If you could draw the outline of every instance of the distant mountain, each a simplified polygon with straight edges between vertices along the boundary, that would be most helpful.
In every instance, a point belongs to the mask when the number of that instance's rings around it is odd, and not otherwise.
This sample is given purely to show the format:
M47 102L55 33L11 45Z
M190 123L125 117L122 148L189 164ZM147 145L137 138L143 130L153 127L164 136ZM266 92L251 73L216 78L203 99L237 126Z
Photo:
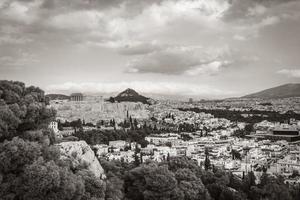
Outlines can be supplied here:
M49 94L45 95L47 97L51 100L63 100L70 99L70 97L66 95L62 94Z
M241 98L281 98L296 97L300 97L300 83L296 84L287 84L272 88L268 89L255 93L244 96Z
M134 90L129 88L124 91L120 93L115 97L110 97L109 100L111 102L140 102L146 104L150 104L149 99L150 101L150 99L139 94Z

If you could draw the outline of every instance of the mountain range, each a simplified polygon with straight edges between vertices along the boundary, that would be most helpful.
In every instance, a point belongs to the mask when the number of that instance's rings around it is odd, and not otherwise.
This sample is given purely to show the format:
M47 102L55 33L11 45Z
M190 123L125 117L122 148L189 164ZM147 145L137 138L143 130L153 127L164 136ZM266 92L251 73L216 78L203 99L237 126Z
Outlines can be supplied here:
M243 98L261 98L265 99L274 98L281 98L296 97L300 97L300 83L295 83L297 84L286 84L271 88L255 93L250 94L242 97Z

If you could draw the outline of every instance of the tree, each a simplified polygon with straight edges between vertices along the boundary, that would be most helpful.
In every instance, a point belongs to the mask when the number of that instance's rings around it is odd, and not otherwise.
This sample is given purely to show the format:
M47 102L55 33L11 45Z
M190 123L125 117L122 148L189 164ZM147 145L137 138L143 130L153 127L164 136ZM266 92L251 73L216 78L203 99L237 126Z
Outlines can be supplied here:
M177 186L177 182L173 173L168 170L167 168L162 166L163 167L157 167L151 168L145 177L146 186L146 190L144 192L144 198L145 200L149 199L167 199L171 197L173 192L175 191Z
M232 158L233 160L237 159L239 160L243 159L241 157L241 155L237 150L233 149L232 148L231 155L232 153Z
M209 168L210 169L211 166L209 157L209 153L208 148L205 148L205 158L204 165L206 172Z
M80 199L84 193L84 186L81 178L75 175L69 171L56 165L53 161L48 162L44 162L43 159L39 159L31 165L26 168L23 177L23 182L21 192L17 196L23 196L22 200L23 199L70 199Z
M140 159L138 155L138 154L140 151L140 150L136 144L134 155L134 162L135 166L139 166L141 162L140 163Z
M81 170L76 174L78 175L84 180L84 184L85 192L82 198L82 200L87 200L95 198L96 199L103 199L105 196L106 185L105 184L101 179L95 177L95 175L91 172L87 170Z
M248 194L249 194L250 190L251 192L251 187L254 186L256 186L255 179L256 181L256 178L253 172L251 171L244 177L243 182L243 191Z
M125 176L125 187L126 197L133 200L148 199L177 199L173 194L178 194L177 187L177 182L173 173L169 171L166 167L162 166L160 167L151 163L150 165L143 165L132 170Z
M168 164L168 168L173 172L175 172L180 169L184 168L192 170L194 172L198 170L199 170L199 168L197 164L194 160L192 160L184 156L185 157L170 157L170 158L167 164Z
M5 141L4 143L0 143L0 150L1 154L0 159L0 173L8 174L9 173L20 173L22 172L25 165L28 165L34 162L41 154L41 145L36 142L33 142L25 141L22 139L16 137L11 141Z
M105 198L111 200L122 200L124 197L124 181L121 179L115 176L110 176L112 177L109 177L106 183L106 187Z
M138 127L138 123L136 119L134 119L134 123L133 123L136 130Z
M246 197L240 193L232 189L225 187L222 191L220 195L219 200L244 200Z
M176 171L175 176L178 182L178 186L184 197L183 199L189 200L206 199L210 199L210 197L207 191L200 178L197 177L194 172L193 172L189 169L184 168Z

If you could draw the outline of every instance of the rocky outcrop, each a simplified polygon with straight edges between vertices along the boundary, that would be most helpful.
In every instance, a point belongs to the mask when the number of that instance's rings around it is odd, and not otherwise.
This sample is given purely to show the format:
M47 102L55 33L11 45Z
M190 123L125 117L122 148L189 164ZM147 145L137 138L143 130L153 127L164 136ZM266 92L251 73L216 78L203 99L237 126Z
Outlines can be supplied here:
M73 141L71 142L62 142L56 145L60 148L61 154L61 159L71 160L73 169L74 168L78 168L83 167L94 173L95 176L99 178L104 177L104 171L94 153L88 144L84 141Z

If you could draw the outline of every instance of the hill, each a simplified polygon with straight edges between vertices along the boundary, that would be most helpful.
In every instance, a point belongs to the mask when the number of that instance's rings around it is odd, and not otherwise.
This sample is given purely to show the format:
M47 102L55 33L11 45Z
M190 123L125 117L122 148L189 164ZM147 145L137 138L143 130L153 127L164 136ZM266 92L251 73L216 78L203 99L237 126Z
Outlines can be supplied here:
M70 97L66 95L62 94L49 94L45 95L47 97L51 100L61 100L70 99Z
M241 98L283 98L296 97L300 97L300 85L299 83L297 84L287 84L272 88L268 89L255 93L244 96Z
M120 93L115 97L110 97L109 100L111 102L140 102L144 104L150 104L149 99L149 98L143 96L137 93L135 90L129 88L124 91Z

